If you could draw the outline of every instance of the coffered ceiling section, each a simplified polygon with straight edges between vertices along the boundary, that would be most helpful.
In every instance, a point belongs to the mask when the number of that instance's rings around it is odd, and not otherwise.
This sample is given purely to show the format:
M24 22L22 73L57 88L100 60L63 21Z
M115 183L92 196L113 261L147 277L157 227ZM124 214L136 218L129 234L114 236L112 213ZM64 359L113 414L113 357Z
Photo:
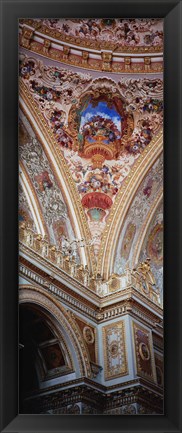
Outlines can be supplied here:
M161 68L151 70L155 58L162 59L163 43L163 20L126 20L120 19L46 20L20 20L20 103L24 119L30 124L35 137L25 139L28 130L21 125L22 134L20 156L22 167L33 186L35 195L40 205L42 215L51 239L56 243L66 238L84 240L83 247L77 255L83 263L93 270L98 268L98 272L107 274L105 267L108 248L113 247L112 256L113 269L120 271L121 264L117 265L125 230L129 232L128 236L134 239L138 233L135 218L130 222L129 212L132 208L130 197L135 197L139 187L151 206L159 199L161 176L162 127L163 123L163 80L161 59L158 64ZM94 58L90 54L97 51L101 53L102 67L90 67ZM73 55L79 57L79 49L82 49L78 67L71 61L74 49L68 47L74 45L78 52ZM138 59L143 59L144 66L149 65L148 69L136 69L131 65L141 65ZM121 55L125 55L123 73L117 73L122 64ZM114 223L117 230L109 231ZM126 217L121 226L118 220ZM59 59L54 53L59 51ZM70 48L66 55L65 47ZM142 218L148 217L145 211ZM83 64L88 71L82 70ZM104 61L108 67L103 68ZM86 48L90 53L86 56ZM116 233L119 240L114 239ZM122 262L126 254L124 250ZM114 256L117 260L114 266ZM150 64L145 61L150 59Z

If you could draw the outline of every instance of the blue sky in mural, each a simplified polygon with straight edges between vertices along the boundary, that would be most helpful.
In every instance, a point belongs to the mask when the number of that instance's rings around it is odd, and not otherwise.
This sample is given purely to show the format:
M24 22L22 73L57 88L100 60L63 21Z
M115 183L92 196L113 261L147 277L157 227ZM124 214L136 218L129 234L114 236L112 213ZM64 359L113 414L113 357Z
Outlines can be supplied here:
M117 127L120 132L121 130L121 120L120 116L117 111L113 108L109 108L106 102L104 101L100 101L96 107L93 107L91 103L87 106L87 107L83 112L81 116L80 130L80 132L84 124L91 120L91 118L97 115L102 116L102 117L107 119L111 119L113 122Z

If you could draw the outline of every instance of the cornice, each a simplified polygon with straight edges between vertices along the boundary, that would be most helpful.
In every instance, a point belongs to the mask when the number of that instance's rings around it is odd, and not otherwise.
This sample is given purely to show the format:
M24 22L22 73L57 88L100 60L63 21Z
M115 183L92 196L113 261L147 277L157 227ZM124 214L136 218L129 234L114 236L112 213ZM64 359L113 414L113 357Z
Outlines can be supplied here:
M57 384L43 389L38 391L34 390L31 395L26 399L29 399L45 395L45 394L57 392L77 386L85 386L86 388L96 390L106 395L109 397L110 393L114 393L120 395L120 393L126 389L128 392L135 387L139 385L143 387L148 387L158 396L162 396L162 392L160 387L155 384L150 383L150 386L145 379L139 378L132 380L123 382L118 384L107 386L99 384L88 378L82 377L81 378L66 382L62 384Z
M44 261L44 269L49 270L49 274L41 269L26 258L22 257L21 247L20 249L20 275L25 278L34 285L35 284L41 287L53 297L67 305L71 310L78 312L96 323L103 323L122 316L128 314L147 324L152 328L163 319L162 318L163 310L132 287L129 288L122 291L117 298L112 295L107 297L106 303L95 294L91 297L87 288L72 279L72 290L70 287L71 278L69 276L69 286L64 273L60 271L62 282L55 277L60 272L55 267L49 268L48 261ZM76 284L79 289L76 293L75 289Z
M150 47L123 47L119 49L111 42L105 42L91 41L86 38L81 39L59 33L58 31L41 26L42 27L36 30L36 23L31 20L23 20L19 27L20 37L20 46L25 48L40 55L51 59L58 62L74 66L88 70L105 71L108 73L138 73L143 74L162 73L163 69L163 47L158 47L154 46Z

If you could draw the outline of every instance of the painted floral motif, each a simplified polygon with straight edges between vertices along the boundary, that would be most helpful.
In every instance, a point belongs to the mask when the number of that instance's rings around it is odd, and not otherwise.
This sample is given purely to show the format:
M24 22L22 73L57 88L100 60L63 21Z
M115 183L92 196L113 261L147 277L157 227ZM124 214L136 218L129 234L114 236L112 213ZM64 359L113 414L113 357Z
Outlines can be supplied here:
M86 173L84 178L85 180L78 186L78 190L80 193L93 192L99 191L110 195L114 195L118 192L117 181L116 183L117 177L115 173L113 177L114 170L105 164L104 164L102 168L101 169L91 170L90 172ZM116 169L116 174L117 172L117 167Z
M163 102L161 100L149 98L144 102L143 107L143 111L146 112L146 111L150 113L157 112L155 113L160 113L163 109Z
M41 86L37 84L39 83L34 80L33 79L31 83L32 87L32 90L36 93L42 98L47 100L50 101L52 100L56 102L59 101L61 93L61 92L58 91L48 87L44 86Z
M52 128L53 126L53 131L58 142L62 147L70 148L71 150L73 142L73 141L69 134L64 131L64 127L66 116L65 112L62 110L58 110L57 108L52 111L51 112L50 117L50 121Z
M104 118L98 115L93 117L92 117L91 121L86 123L83 127L82 131L85 138L86 138L91 141L92 140L98 136L102 135L105 139L105 143L109 144L111 142L119 138L120 134L118 129L117 128L113 123L113 122L108 119L104 119Z
M26 81L24 82L29 82L29 86L32 92L37 94L44 102L43 106L46 107L45 102L48 101L60 102L66 105L73 104L77 102L77 98L83 90L86 85L91 81L91 75L87 74L80 73L74 72L65 68L49 67L45 65L42 61L38 61L35 59L28 59L24 54L20 54L19 65L19 73L21 77Z
M140 131L134 131L134 132L129 143L127 144L126 149L127 149L129 153L135 153L133 154L141 153L144 148L149 144L153 136L152 131L150 127L150 123L146 120L142 120L141 125Z
M25 61L22 65L22 62L20 58L19 67L19 72L20 76L27 80L32 76L35 74L35 64L34 60L29 60Z

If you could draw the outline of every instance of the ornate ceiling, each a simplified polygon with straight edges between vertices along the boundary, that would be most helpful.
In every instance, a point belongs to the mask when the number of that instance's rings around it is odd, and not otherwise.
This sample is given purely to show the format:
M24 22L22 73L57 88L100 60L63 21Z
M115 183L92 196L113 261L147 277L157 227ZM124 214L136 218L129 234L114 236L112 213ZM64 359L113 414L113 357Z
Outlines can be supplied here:
M154 264L156 279L160 280L161 252L161 227L162 173L163 84L162 67L163 35L163 20L86 20L46 20L20 20L20 126L19 130L20 180L20 220L28 221L32 228L48 239L50 243L66 249L69 244L72 255L77 262L88 266L89 271L107 278L112 272L120 273L128 266L135 266L140 258L149 256ZM74 56L81 59L77 64L72 61L73 44L78 48ZM101 60L92 56L94 50L100 51ZM116 68L117 60L120 67L124 64L123 74ZM60 58L52 54L57 50ZM95 68L90 63L97 60ZM133 66L142 65L143 70Z
M163 20L159 19L20 19L20 45L42 55L53 59L59 62L65 63L88 69L119 73L124 72L161 72L163 67Z

